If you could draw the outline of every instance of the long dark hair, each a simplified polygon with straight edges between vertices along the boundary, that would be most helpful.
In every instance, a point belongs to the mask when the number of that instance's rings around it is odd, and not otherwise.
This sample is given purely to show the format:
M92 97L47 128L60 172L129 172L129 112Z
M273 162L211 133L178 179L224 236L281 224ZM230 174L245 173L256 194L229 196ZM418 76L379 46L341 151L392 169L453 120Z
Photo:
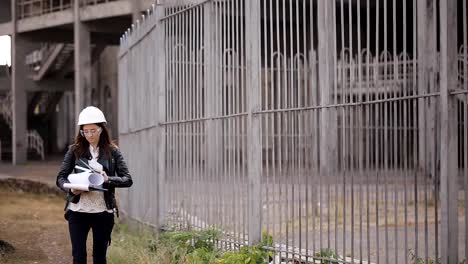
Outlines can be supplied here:
M111 151L118 147L111 139L110 134L107 128L104 123L96 123L101 129L100 137L98 142L99 152L104 154L107 158L111 157ZM76 158L78 159L82 157L86 154L90 155L89 151L89 143L84 136L81 135L79 130L75 140L75 146L74 153ZM84 125L80 125L80 130L82 130ZM92 158L89 156L85 158Z

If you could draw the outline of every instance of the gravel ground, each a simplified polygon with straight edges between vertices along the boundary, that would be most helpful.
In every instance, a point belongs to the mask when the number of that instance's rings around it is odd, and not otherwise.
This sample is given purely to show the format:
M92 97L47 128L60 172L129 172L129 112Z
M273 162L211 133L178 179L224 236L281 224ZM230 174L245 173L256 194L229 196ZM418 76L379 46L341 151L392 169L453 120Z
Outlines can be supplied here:
M0 256L0 263L11 264L28 264L32 263L36 264L51 263L57 264L66 263L71 263L71 252L66 222L63 217L63 199L55 195L39 194L15 190L2 186L0 190L0 239L6 241L15 247L15 252Z

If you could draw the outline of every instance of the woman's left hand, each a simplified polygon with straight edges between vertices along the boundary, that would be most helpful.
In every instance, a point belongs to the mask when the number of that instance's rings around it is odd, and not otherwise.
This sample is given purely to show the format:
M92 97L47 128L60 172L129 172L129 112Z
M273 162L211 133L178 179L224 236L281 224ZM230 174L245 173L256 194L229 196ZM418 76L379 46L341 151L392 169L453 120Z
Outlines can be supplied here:
M109 179L105 171L102 171L101 173L104 179L104 182L108 182Z

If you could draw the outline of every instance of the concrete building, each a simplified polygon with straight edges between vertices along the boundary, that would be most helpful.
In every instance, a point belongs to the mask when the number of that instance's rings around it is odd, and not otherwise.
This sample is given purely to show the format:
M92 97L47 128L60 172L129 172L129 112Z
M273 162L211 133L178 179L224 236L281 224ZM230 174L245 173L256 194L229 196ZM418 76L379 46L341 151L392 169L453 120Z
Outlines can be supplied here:
M0 160L11 160L15 164L23 163L29 158L43 158L50 154L63 151L72 141L76 132L75 117L84 106L91 105L98 106L105 112L112 135L117 137L117 52L120 36L132 24L132 20L138 19L143 11L155 2L150 0L8 0L0 2L0 35L10 35L12 40L12 63L11 68L4 66L0 67L0 144Z

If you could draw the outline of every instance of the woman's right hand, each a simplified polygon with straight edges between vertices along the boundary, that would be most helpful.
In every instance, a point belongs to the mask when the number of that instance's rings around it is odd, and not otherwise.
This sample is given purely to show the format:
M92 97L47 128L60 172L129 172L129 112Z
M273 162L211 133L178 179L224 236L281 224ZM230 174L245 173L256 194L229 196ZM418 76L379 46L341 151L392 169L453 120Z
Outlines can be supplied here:
M78 195L82 193L84 191L72 189L70 190L74 195Z

